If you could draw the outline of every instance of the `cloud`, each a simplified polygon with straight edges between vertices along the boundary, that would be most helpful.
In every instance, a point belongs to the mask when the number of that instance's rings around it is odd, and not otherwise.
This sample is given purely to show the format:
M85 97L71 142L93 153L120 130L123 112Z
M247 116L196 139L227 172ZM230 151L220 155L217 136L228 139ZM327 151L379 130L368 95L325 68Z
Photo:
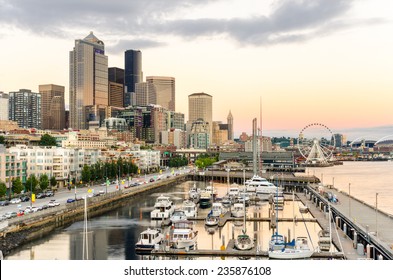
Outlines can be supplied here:
M117 42L113 44L107 45L106 48L109 53L116 54L124 51L130 49L145 49L157 47L166 45L164 44L166 43L151 40L147 39L134 39L130 40L120 40Z
M41 0L0 0L0 25L9 25L41 35L74 38L76 33L92 31L104 38L123 38L117 45L113 46L113 51L117 51L120 46L130 43L134 43L143 47L157 47L163 44L161 37L167 35L174 35L187 40L193 39L204 36L224 35L242 45L264 45L305 41L320 36L324 36L350 26L342 17L352 8L353 1L349 0L279 0L273 5L270 14L251 16L247 18L200 18L192 19L183 17L184 12L193 9L200 9L214 2L220 2L225 0L135 0L131 1L117 0L106 1L86 0L56 0L46 1L44 5ZM255 13L250 7L250 12Z

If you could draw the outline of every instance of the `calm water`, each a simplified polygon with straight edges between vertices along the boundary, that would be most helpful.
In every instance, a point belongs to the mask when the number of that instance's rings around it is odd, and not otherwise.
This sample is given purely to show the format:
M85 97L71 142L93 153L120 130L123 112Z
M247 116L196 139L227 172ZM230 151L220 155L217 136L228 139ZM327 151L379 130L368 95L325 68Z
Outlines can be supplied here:
M324 168L310 168L305 172L310 175L314 175L322 179L324 184L333 184L338 189L348 193L350 183L350 189L351 195L366 202L367 204L375 206L376 198L376 193L378 193L378 209L393 214L393 162L389 161L382 161L378 162L346 162L342 165Z

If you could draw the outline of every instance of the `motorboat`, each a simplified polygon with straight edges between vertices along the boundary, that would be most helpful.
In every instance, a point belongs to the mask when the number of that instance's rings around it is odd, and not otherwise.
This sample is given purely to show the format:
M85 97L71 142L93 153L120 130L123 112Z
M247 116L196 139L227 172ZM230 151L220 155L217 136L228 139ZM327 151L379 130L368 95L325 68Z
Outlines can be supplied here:
M205 220L205 225L209 227L211 227L218 226L219 222L219 217L210 215L208 215Z
M210 194L212 198L215 198L216 197L218 193L216 189L214 189L212 185L208 185L207 187L206 185L205 192L209 194Z
M331 239L330 234L328 230L320 230L318 234L318 246L320 251L330 251L331 245Z
M197 239L198 231L193 230L193 225L194 225L192 221L184 220L180 220L182 221L177 221L173 223L173 228L171 231L171 235L170 242L173 248L180 249L191 249L196 247L197 243Z
M232 199L238 196L239 194L239 188L237 184L234 184L230 186L228 193L229 198L233 198Z
M189 191L189 199L197 203L199 201L200 195L200 189L197 188L195 183L194 185Z
M149 228L140 233L138 241L135 245L135 250L138 252L149 252L154 249L156 245L161 243L163 241L164 237L160 230L158 229L151 229Z
M278 196L281 197L283 196L283 189L280 187L275 186L274 184L266 181L267 182L262 183L258 186L256 188L256 195L262 200L267 200L269 199L271 195L276 195L278 192Z
M244 192L240 192L238 197L236 199L238 204L239 203L243 203L244 200L246 206L249 206L250 202L250 197L249 193Z
M168 219L172 215L174 211L174 207L173 203L168 196L160 195L156 200L155 204L154 205L154 209L151 213L151 219L155 220Z
M203 191L200 193L200 197L199 204L200 208L207 208L211 207L212 203L212 199L211 194L205 191Z
M193 218L197 217L198 208L197 207L196 203L190 200L185 200L182 204L181 209L184 211L187 218Z
M223 196L225 197L222 197L221 202L222 203L224 207L230 207L232 203L231 199L227 196Z
M212 211L211 209L212 214L210 215L218 217L222 215L226 215L224 214L228 211L227 210L223 205L221 202L214 202L212 206Z
M305 237L299 237L294 241L295 245L294 247L290 246L286 246L286 247L280 250L276 250L270 251L268 253L269 258L274 259L306 259L311 257L314 252L314 251L309 248L308 243L308 239Z
M250 179L245 181L245 185L247 193L248 192L256 192L258 186L259 186L262 184L267 182L268 183L267 179L259 176L260 175L255 175Z
M235 248L239 250L251 250L253 247L254 249L254 243L253 239L251 239L249 235L243 233L238 235L235 241Z
M236 218L241 218L245 216L245 207L244 203L235 203L232 208L231 211L231 216L235 217Z
M181 209L175 209L173 213L170 218L170 221L173 223L177 221L183 220L187 220L187 217L185 211Z

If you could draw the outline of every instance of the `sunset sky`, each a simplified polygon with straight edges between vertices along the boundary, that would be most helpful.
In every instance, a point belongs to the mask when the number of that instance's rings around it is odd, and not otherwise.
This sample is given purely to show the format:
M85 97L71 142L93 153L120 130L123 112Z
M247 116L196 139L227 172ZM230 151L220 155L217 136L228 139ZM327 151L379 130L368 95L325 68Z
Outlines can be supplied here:
M110 67L124 67L124 51L128 49L141 49L144 76L171 76L176 78L176 111L185 113L186 121L188 117L187 96L196 92L205 92L213 96L213 120L225 122L230 109L234 118L236 137L242 132L251 133L252 119L260 117L260 100L262 99L262 128L265 135L272 136L284 135L295 136L307 124L317 122L325 124L334 132L346 133L349 139L368 133L370 138L393 134L393 1L389 0L282 0L278 1L244 0L135 0L131 1L117 0L106 1L90 0L0 0L0 91L8 92L26 88L37 92L39 84L53 83L66 86L66 101L68 105L69 65L69 51L73 49L75 39L83 39L91 31L105 43Z

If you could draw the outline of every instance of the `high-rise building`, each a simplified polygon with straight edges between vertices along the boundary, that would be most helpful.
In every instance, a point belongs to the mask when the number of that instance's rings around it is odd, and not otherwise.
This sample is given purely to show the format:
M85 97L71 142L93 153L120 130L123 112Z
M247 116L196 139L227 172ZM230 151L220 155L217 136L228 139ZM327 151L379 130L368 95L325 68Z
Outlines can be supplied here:
M112 82L118 83L124 85L124 76L125 74L124 69L123 69L116 67L109 67L108 70L108 79L111 83Z
M153 101L152 92L151 88L152 84L146 82L143 82L135 84L135 92L133 95L133 99L132 104L135 106L146 106L150 104L155 104L151 101Z
M8 111L9 95L5 93L1 92L0 93L0 120L8 120L9 111L8 113Z
M32 92L27 89L21 89L17 92L9 92L9 119L18 122L19 127L26 128L32 128L41 129L41 94Z
M125 53L124 86L125 86L124 91L125 92L124 99L124 106L126 107L132 105L132 96L135 91L135 84L143 81L142 62L142 54L140 50L126 50Z
M83 39L75 40L75 47L70 53L70 127L74 129L87 129L89 121L96 121L103 122L98 115L93 114L99 110L108 106L108 58L105 54L105 50L104 43L91 33ZM88 107L95 107L97 110L86 110Z
M110 81L108 83L109 88L108 90L109 102L109 106L118 107L124 107L123 104L123 100L124 92L123 88L124 88L123 84L118 83Z
M207 122L209 126L210 138L212 134L212 96L208 94L201 92L203 93L195 93L188 96L188 112L189 114L188 121L191 125L195 120L201 119L206 122Z
M151 90L151 95L149 91L149 95L151 98L150 103L162 106L164 108L171 111L175 111L175 77L151 76L146 77L146 82L151 85L148 89Z
M228 130L228 140L234 140L234 134L233 121L233 117L231 113L231 112L230 110L227 118Z
M65 128L65 113L64 86L55 85L53 84L48 84L44 85L39 85L39 93L41 94L42 104L41 110L42 122L42 129L61 130Z
M124 70L120 68L115 67L112 67L108 68L108 86L109 86L108 90L109 106L119 107L120 108L124 107Z

